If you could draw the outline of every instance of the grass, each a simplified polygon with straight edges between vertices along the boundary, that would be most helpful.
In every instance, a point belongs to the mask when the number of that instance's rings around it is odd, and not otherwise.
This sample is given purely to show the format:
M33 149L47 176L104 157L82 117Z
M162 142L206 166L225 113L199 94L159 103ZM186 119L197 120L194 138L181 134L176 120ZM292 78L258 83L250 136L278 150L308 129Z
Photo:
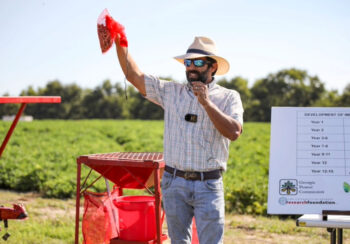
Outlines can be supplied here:
M9 221L9 228L8 230L11 235L6 244L41 244L48 243L53 244L74 243L74 235L75 203L74 199L64 200L43 198L34 193L19 193L0 190L0 201L6 206L10 206L11 203L17 203L22 202L25 206L29 215L27 219L22 221L18 220ZM277 217L269 217L233 214L227 213L226 220L224 241L229 244L234 243L280 244L281 243L292 244L318 243L316 244L329 243L329 233L323 228L316 228L296 227L295 220L291 219L280 219ZM350 240L350 230L344 230L344 243ZM0 233L1 237L5 232L3 228ZM166 225L163 230L166 232ZM169 244L170 240L165 243ZM3 239L0 239L1 244Z
M0 191L0 198L1 204L11 208L11 203L23 203L25 206L29 216L26 220L9 220L9 226L8 231L11 235L6 243L20 244L32 244L47 243L54 244L73 243L74 234L73 215L75 211L75 203L73 199L68 200L52 199L45 199L38 196L40 195L33 193L18 193L6 191ZM6 229L2 228L0 235L4 235ZM1 238L0 243L3 242Z

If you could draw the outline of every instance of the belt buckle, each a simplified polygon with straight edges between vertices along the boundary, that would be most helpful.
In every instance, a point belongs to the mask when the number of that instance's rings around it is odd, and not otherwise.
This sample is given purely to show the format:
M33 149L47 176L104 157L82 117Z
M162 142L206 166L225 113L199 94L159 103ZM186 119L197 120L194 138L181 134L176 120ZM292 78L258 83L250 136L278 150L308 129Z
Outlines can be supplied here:
M184 178L187 180L194 180L198 177L197 176L196 172L185 172L184 174Z

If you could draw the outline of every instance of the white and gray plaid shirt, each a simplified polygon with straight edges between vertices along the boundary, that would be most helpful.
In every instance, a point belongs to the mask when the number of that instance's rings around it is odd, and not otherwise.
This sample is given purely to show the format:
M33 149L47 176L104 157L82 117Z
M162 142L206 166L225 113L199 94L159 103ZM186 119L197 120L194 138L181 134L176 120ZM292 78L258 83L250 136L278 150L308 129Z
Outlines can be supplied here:
M209 171L216 169L222 169L226 170L226 163L228 159L230 140L222 135L214 126L206 112L193 93L189 84L181 84L158 79L157 77L145 75L146 97L149 100L161 106L164 110L164 159L167 165L183 171L198 171L202 172ZM239 93L233 90L227 89L212 82L209 85L209 96L211 101L222 111L236 120L243 126L243 108ZM193 114L197 115L197 123L185 121L185 114Z

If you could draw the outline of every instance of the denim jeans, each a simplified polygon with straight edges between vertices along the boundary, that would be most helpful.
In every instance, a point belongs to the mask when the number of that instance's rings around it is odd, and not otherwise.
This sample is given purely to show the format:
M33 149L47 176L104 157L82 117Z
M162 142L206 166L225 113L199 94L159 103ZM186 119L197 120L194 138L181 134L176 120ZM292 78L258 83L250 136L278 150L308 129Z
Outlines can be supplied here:
M174 176L168 172L164 172L161 185L162 187L163 201L167 222L169 235L172 244L191 244L192 227L191 227L193 215L195 218L198 235L200 244L216 244L223 243L224 223L224 204L223 183L222 178L218 179L201 181L200 180L194 181L186 180L183 178Z

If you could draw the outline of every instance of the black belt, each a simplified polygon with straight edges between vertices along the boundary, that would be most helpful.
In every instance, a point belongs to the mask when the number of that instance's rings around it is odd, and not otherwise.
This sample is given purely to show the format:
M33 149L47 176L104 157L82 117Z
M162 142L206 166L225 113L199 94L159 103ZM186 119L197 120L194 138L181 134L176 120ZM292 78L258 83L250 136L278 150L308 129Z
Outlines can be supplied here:
M203 175L203 180L215 179L219 179L222 175L222 170L220 169L215 170L206 172L187 171L185 171L177 170L176 168L176 176L181 177L187 180L194 180L192 181L198 180L202 180L202 176L200 175ZM175 169L169 166L165 166L165 171L171 174L174 174Z

